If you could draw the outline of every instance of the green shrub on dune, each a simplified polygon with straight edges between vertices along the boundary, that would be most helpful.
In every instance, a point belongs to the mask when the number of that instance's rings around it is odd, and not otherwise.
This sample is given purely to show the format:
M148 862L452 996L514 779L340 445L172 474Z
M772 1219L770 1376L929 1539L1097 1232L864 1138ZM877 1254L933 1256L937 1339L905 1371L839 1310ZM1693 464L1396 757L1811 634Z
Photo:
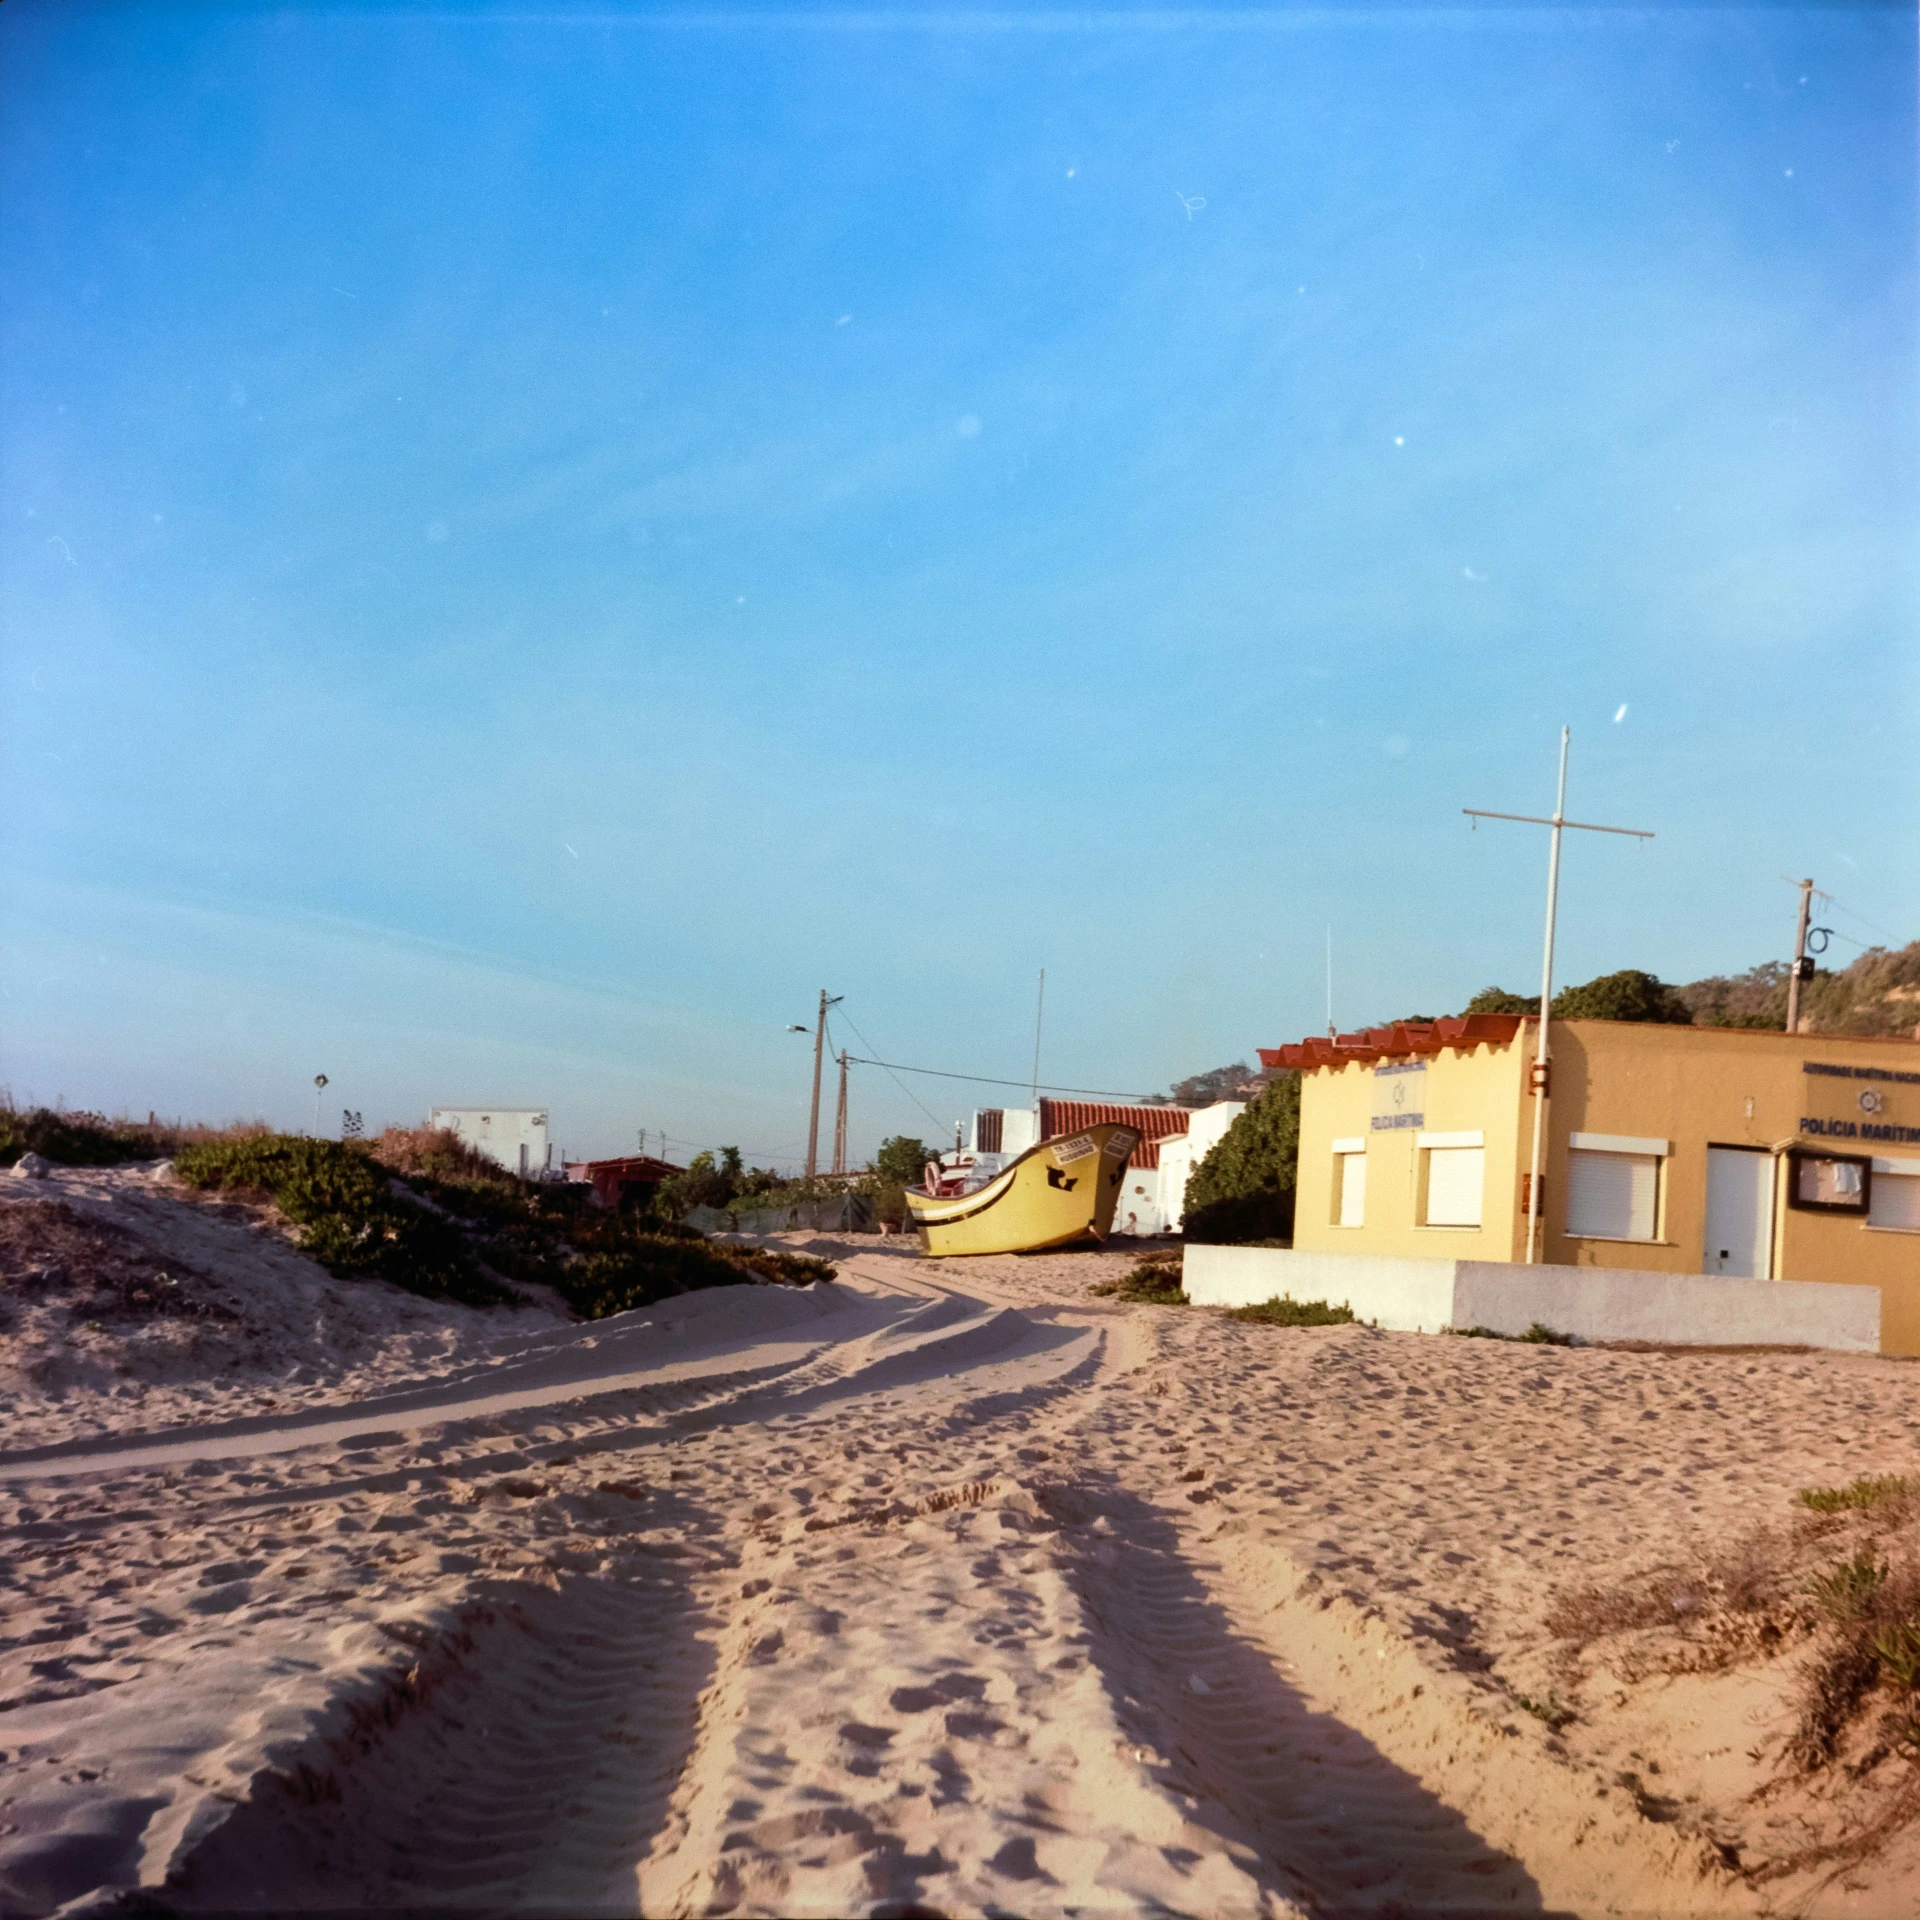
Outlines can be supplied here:
M299 1245L338 1277L377 1276L418 1294L481 1307L520 1299L511 1282L549 1287L584 1318L601 1318L703 1288L755 1282L803 1285L835 1277L830 1263L802 1255L709 1241L692 1230L598 1207L585 1183L525 1183L447 1135L392 1130L374 1143L338 1143L285 1135L213 1140L181 1150L174 1165L180 1179L202 1189L264 1194L299 1228Z
M480 1272L457 1225L418 1201L396 1196L392 1178L364 1147L284 1135L210 1142L184 1148L175 1159L175 1173L185 1183L201 1189L264 1193L299 1230L299 1245L336 1276L375 1274L418 1294L476 1305L497 1304L513 1296L500 1282Z

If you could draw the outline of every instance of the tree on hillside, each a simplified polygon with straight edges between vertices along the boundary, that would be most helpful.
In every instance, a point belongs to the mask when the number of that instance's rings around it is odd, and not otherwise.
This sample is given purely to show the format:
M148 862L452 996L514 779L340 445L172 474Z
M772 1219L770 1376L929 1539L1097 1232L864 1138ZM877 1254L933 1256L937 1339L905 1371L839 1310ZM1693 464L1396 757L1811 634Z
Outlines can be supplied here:
M1171 1091L1172 1103L1189 1107L1203 1107L1225 1100L1245 1098L1262 1084L1259 1070L1239 1061L1187 1077L1173 1084Z
M1563 989L1551 1002L1550 1011L1553 1019L1593 1019L1670 1024L1691 1024L1695 1016L1678 989L1642 970L1626 969ZM1469 1013L1531 1014L1538 1010L1538 999L1491 986L1475 996L1466 1009Z
M1184 1229L1187 1239L1208 1244L1292 1236L1299 1141L1300 1075L1292 1071L1276 1074L1195 1169L1186 1189Z
M1496 986L1489 986L1474 996L1465 1009L1466 1013L1504 1014L1524 1015L1538 1011L1538 999L1514 993Z
M1802 984L1798 1009L1808 1032L1868 1036L1920 1036L1920 941L1897 949L1869 948L1838 973L1819 969ZM1698 1024L1779 1030L1784 1026L1789 963L1775 960L1736 976L1711 976L1678 989Z
M1692 1013L1674 987L1641 970L1624 969L1563 990L1552 1002L1551 1013L1556 1019L1588 1019L1667 1024L1692 1024Z

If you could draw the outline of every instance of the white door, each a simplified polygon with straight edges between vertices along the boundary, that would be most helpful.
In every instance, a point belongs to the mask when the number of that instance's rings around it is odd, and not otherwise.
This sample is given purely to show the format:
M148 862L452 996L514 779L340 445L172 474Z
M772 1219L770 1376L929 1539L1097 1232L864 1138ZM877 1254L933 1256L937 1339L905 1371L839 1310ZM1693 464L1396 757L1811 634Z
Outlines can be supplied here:
M1733 1277L1768 1278L1770 1270L1774 1157L1765 1152L1709 1147L1707 1151L1706 1225L1702 1272Z

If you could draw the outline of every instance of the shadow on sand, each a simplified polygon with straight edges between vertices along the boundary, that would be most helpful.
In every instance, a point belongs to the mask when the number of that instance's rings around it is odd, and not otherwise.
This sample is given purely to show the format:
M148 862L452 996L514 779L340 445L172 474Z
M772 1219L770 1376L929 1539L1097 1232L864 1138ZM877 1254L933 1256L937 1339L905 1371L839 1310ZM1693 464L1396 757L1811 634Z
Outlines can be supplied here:
M1323 1916L1546 1914L1539 1886L1519 1863L1490 1845L1458 1813L1351 1727L1310 1706L1275 1668L1270 1653L1240 1634L1186 1558L1179 1532L1160 1510L1108 1480L1083 1480L1049 1493L1046 1503L1082 1547L1074 1575L1093 1633L1092 1653L1121 1726L1167 1761L1160 1778L1199 1803L1191 1818L1253 1848L1266 1868L1274 1891ZM1084 1530L1103 1514L1112 1532L1100 1537Z

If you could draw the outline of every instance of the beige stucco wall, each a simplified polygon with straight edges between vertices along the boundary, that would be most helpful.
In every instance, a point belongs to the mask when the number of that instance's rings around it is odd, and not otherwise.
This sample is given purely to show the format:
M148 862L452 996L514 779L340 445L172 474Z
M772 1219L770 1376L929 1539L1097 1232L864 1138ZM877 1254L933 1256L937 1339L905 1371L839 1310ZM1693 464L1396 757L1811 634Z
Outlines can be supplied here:
M1911 1042L1577 1021L1555 1027L1546 1259L1556 1262L1689 1273L1701 1272L1705 1252L1706 1150L1710 1144L1778 1148L1795 1143L1809 1150L1920 1159L1920 1145L1887 1144L1870 1138L1814 1135L1803 1128L1809 1118L1839 1125L1894 1124L1920 1130L1920 1085L1807 1074L1806 1062L1920 1073L1920 1047ZM1775 1160L1773 1279L1879 1286L1883 1352L1920 1354L1920 1235L1868 1227L1859 1217L1790 1208L1784 1161ZM1660 1237L1656 1244L1581 1240L1555 1230L1564 1218L1554 1199L1565 1194L1567 1135L1575 1131L1670 1137L1674 1146L1663 1173ZM1882 1100L1879 1114L1863 1115L1857 1097L1869 1086Z
M1512 1259L1523 1250L1513 1212L1531 1140L1521 1130L1531 1111L1522 1093L1530 1050L1517 1041L1427 1056L1422 1127L1374 1129L1375 1076L1372 1065L1352 1064L1303 1074L1300 1153L1294 1239L1296 1249L1415 1258ZM1485 1178L1481 1228L1426 1227L1419 1222L1419 1134L1474 1131L1484 1134ZM1334 1225L1334 1139L1364 1137L1368 1166L1364 1225L1356 1229Z
M1883 1352L1920 1355L1920 1234L1870 1227L1860 1217L1789 1208L1784 1150L1788 1146L1901 1160L1920 1159L1920 1145L1808 1130L1810 1120L1839 1128L1889 1124L1920 1130L1920 1083L1808 1074L1806 1062L1920 1074L1920 1043L1573 1020L1555 1024L1545 1192L1544 1263L1609 1270L1700 1274L1704 1259L1707 1148L1712 1144L1764 1148L1775 1154L1774 1280L1878 1287ZM1315 1069L1304 1073L1296 1248L1385 1256L1504 1260L1525 1258L1520 1180L1530 1149L1531 1099L1523 1092L1533 1047L1531 1022L1509 1046L1435 1055L1428 1062L1425 1131L1484 1131L1487 1157L1483 1225L1479 1230L1422 1227L1416 1221L1414 1134L1370 1131L1374 1077L1370 1064ZM1577 1237L1564 1233L1569 1136L1578 1132L1667 1140L1656 1240L1644 1242ZM1334 1227L1332 1141L1343 1136L1366 1136L1369 1160L1366 1221L1358 1230ZM1880 1097L1880 1111L1864 1115L1858 1097L1867 1087Z

